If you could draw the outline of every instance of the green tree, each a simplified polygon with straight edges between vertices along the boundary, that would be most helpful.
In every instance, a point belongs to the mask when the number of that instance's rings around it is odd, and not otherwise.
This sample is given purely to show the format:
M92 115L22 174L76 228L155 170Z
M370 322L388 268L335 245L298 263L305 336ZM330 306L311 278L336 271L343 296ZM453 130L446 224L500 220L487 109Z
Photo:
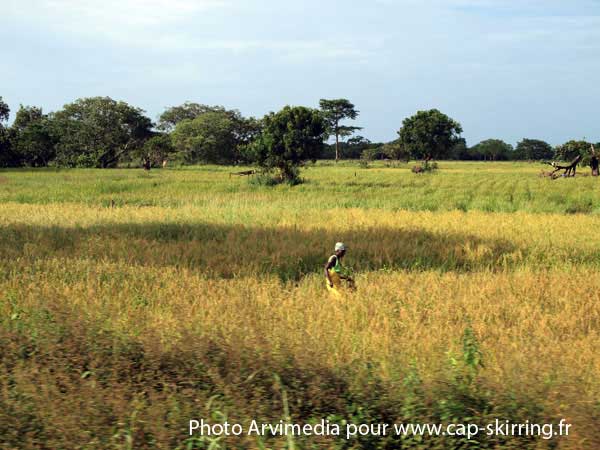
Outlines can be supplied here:
M410 153L406 147L406 146L401 143L399 139L395 140L385 144L382 149L383 153L389 158L393 160L402 161L400 160L408 161L410 158Z
M229 115L223 112L207 112L192 120L188 119L179 122L172 134L172 138L175 149L182 157L186 163L204 163L227 164L235 161L238 142L236 131L236 125Z
M6 167L13 166L18 164L17 158L12 149L11 140L9 130L6 125L10 115L10 109L8 104L4 102L2 97L0 95L0 167Z
M48 116L44 114L41 108L33 106L23 106L22 104L16 114L15 120L12 126L12 139L14 152L18 155L20 164L35 167L46 166L54 159L56 142L52 121Z
M92 97L79 99L72 103L65 105L63 109L54 114L53 120L57 141L57 164L67 166L99 167L103 168L115 167L120 159L135 151L151 134L152 121L144 115L144 111L121 101L116 101L108 97Z
M414 158L428 160L447 157L454 146L458 141L463 130L460 124L435 108L428 111L420 111L415 115L404 120L402 127L398 132L399 136L399 140L411 154Z
M345 158L352 159L359 159L365 149L374 147L374 144L368 139L362 136L355 136L350 138L345 142L341 142L339 147L340 155ZM335 156L335 145L327 146L326 147L323 154L319 156L321 158L329 156L330 158ZM329 153L327 148L327 147L329 147Z
M330 136L335 136L335 141L336 155L335 160L338 161L340 157L339 141L340 137L349 137L356 131L361 129L360 127L346 126L340 124L341 121L348 119L354 120L358 117L359 113L351 102L346 99L321 99L319 103L321 109L327 126L327 134Z
M218 106L212 106L191 102L185 102L184 104L176 106L168 107L159 117L157 128L162 131L167 132L173 131L178 124L184 120L192 120L203 114L210 112L226 112L225 108Z
M170 155L174 153L174 149L171 136L167 134L159 133L145 141L144 145L136 149L133 156L137 157L145 168L156 167L160 166Z
M548 143L541 140L531 139L524 139L517 144L514 153L514 158L518 160L535 160L552 159L554 154L552 147Z
M453 146L450 152L450 159L457 160L464 160L479 159L474 157L467 145L466 139L461 137L457 141Z
M554 149L554 159L565 161L571 161L580 154L583 159L583 164L587 164L591 156L591 143L581 140L579 141L575 140L571 140L566 143L558 146Z
M236 141L235 154L235 162L250 162L247 158L247 149L259 135L262 129L262 121L253 117L245 118L238 113L238 115L232 119L234 123L234 133Z
M5 125L9 118L10 113L10 109L8 104L4 102L4 101L1 95L0 98L0 127L5 129Z
M44 116L42 108L34 106L26 106L20 105L20 107L16 114L15 119L12 125L13 129L20 130L26 128L30 124L37 121L41 120Z
M255 141L249 148L250 154L250 159L266 170L278 170L282 180L293 182L298 179L298 169L304 162L316 159L322 152L327 131L327 125L320 111L304 107L296 107L286 106L280 112L267 114L263 120L263 128L261 133Z
M511 158L514 149L511 145L501 140L495 139L489 139L481 142L474 146L470 150L475 159L480 159L493 161L502 160L507 160Z
M159 117L157 128L164 132L172 132L181 121L188 120L193 120L206 113L220 113L229 117L235 125L235 134L240 144L247 143L257 134L259 122L253 118L245 119L238 110L230 110L218 105L213 106L190 102L184 104L167 108Z
M232 133L235 140L235 144L233 148L233 156L226 162L240 162L243 160L244 148L251 143L260 131L260 122L254 118L244 118L238 110L228 110L222 106L212 106L189 102L187 102L181 105L168 108L159 118L158 129L169 133L174 131L178 124L186 120L194 120L205 114L214 113L218 114L209 117L216 118L226 117L231 121L232 127Z

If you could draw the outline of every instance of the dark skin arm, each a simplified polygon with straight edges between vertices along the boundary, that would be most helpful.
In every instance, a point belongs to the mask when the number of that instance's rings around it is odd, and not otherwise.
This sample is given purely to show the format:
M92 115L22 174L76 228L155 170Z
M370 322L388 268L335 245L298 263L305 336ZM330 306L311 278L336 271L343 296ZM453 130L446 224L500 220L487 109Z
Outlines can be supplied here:
M325 264L325 272L326 278L328 281L330 287L333 287L333 283L330 277L329 270L333 268L335 265L335 260L331 259Z

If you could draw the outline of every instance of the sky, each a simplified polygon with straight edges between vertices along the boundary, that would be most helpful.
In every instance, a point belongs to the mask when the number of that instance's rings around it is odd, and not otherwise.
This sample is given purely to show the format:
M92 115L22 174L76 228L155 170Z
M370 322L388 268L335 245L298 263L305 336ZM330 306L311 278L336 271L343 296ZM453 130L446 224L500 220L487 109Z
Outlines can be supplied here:
M78 98L101 95L123 100L144 109L153 120L167 107L190 101L238 109L245 115L258 117L289 104L317 107L320 98L348 98L361 113L353 125L365 127L358 133L375 142L395 139L404 119L419 110L437 108L461 123L469 146L487 138L498 138L514 144L523 138L539 138L556 145L571 139L600 140L600 0L184 0L0 0L0 94L15 112L20 104L41 106L49 113Z

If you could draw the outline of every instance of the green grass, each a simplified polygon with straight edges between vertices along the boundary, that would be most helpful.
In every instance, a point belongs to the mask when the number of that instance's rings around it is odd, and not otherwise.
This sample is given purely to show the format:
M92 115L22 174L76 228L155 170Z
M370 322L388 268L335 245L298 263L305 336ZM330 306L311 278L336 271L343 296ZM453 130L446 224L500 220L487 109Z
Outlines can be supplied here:
M264 201L273 209L291 208L299 212L307 208L315 209L350 208L423 211L475 210L491 212L573 213L600 214L600 190L596 179L591 177L551 180L536 176L544 166L538 163L521 163L441 162L439 171L433 174L415 175L410 172L411 163L397 168L386 168L379 162L366 169L353 162L344 162L337 165L334 172L330 162L322 162L301 171L306 183L293 187L283 185L271 188L250 184L245 177L228 177L228 173L242 168L207 166L162 170L154 170L147 174L135 169L101 170L1 170L0 202L37 203L41 204L63 202L106 205L113 201L118 205L179 207L188 205L201 206L216 201L241 204Z

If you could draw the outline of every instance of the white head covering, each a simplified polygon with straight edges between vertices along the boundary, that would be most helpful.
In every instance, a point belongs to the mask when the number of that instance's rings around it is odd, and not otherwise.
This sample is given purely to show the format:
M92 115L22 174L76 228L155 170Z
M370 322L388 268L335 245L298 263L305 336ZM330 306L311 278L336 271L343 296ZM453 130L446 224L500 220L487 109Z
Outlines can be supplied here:
M345 251L346 249L345 243L339 242L335 244L335 251Z

